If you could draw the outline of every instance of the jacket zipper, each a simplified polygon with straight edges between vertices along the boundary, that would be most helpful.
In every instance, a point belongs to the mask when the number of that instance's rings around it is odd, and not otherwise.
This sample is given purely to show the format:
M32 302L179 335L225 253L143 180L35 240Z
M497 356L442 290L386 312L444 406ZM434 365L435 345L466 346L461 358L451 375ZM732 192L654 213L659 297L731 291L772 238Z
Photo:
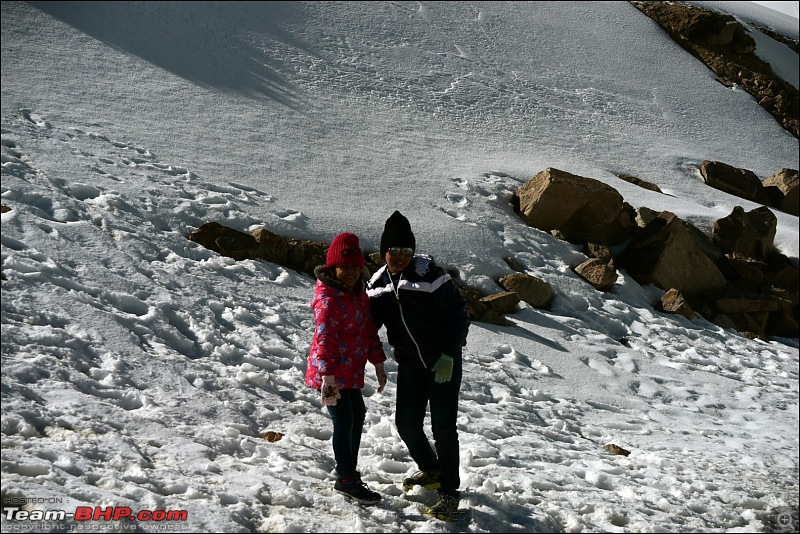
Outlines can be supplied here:
M389 273L390 282L392 289L395 294L401 317L401 319L408 334L415 346L420 360L423 366L423 368L427 369L427 365L426 365L422 355L421 350L419 346L411 332L406 322L402 308L399 296L399 290L400 282L402 278L402 273L398 280L398 285L396 289L393 282L391 277L391 273Z

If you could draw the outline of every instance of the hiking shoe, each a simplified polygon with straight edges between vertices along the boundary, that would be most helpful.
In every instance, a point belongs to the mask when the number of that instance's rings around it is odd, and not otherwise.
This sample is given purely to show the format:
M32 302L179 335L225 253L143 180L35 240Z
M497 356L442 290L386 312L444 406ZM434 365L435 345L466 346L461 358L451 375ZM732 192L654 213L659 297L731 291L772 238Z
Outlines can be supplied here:
M415 486L421 486L427 489L435 490L441 486L439 480L441 472L437 470L428 472L418 471L413 475L404 479L403 484L403 489L406 491L410 490Z
M459 498L454 497L437 491L438 501L429 509L428 514L438 519L446 521L454 521L458 516Z
M364 504L373 504L379 502L382 498L380 494L371 490L360 480L361 479L345 483L337 480L334 486L334 490L342 494L346 497Z

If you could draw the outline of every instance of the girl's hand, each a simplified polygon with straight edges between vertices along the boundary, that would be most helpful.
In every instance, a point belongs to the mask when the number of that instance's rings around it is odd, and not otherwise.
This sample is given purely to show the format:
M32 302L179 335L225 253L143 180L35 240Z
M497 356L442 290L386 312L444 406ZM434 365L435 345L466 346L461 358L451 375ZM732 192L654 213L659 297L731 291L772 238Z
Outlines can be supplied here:
M335 383L335 378L333 375L323 376L323 381L321 389L321 401L323 406L334 406L337 404L337 400L341 398L338 388Z
M375 364L376 376L379 384L378 393L382 393L384 389L387 382L388 377L386 372L384 368L384 363Z

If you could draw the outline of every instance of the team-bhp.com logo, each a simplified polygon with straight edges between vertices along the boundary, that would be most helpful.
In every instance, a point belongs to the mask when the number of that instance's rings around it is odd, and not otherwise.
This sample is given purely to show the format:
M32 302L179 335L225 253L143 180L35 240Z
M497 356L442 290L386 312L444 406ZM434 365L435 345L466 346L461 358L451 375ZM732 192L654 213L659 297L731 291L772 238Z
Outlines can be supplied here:
M73 511L55 509L51 510L28 510L12 505L4 505L3 510L3 519L15 521L18 525L31 522L42 523L60 522L71 520L79 524L91 524L108 521L115 522L152 522L160 526L175 525L179 522L185 522L188 518L188 510L147 510L135 511L128 507L123 506L115 507L101 507L79 506Z

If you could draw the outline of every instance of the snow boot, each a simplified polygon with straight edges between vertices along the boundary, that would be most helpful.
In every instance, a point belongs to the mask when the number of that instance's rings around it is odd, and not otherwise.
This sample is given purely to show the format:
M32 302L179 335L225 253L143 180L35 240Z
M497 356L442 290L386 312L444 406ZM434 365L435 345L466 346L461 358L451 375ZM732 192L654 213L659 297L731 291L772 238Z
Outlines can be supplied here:
M460 516L458 508L460 499L437 491L438 501L429 509L428 514L438 519L446 521L453 521L461 517Z
M337 480L334 486L334 490L342 494L348 498L357 501L362 504L369 505L379 502L382 498L380 494L371 490L364 484L362 480L358 479L345 483Z
M435 490L441 486L439 480L441 472L437 470L428 472L418 471L413 475L404 479L403 486L404 491L409 491L415 486L421 486L427 489Z

